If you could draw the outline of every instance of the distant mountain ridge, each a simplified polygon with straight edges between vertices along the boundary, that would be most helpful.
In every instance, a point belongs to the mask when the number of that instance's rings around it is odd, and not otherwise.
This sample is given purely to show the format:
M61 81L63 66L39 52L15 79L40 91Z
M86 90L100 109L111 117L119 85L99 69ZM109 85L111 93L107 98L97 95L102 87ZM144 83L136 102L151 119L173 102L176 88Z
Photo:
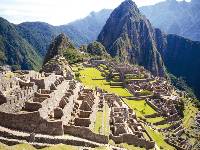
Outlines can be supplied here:
M59 27L66 28L73 28L77 30L80 33L86 37L87 41L87 43L96 40L98 35L102 29L110 15L112 11L111 9L104 9L98 12L91 12L88 16L84 18L70 23L66 25L61 26ZM84 44L86 43L82 43L80 44Z
M44 57L46 53L46 51L52 40L56 37L61 33L65 33L71 40L76 46L80 46L84 44L88 44L96 40L98 35L103 27L110 14L112 10L106 9L104 9L98 12L93 12L88 16L84 18L70 23L66 25L57 26L53 26L49 24L42 22L25 22L18 25L17 24L17 29L22 37L28 41L38 52L42 57Z
M170 34L176 34L190 39L196 41L200 41L200 1L198 0L191 0L191 2L181 1L171 0L167 0L151 6L145 6L140 8L140 10L150 21L156 28L160 28L163 31Z
M61 33L63 33L70 38L70 39L76 46L80 46L84 44L88 44L96 40L97 37L105 23L111 12L109 9L105 9L99 12L93 12L85 18L72 22L67 25L57 26L53 26L47 23L41 22L26 22L16 25L9 22L4 18L0 18L0 65L7 64L14 66L17 70L17 68L22 69L31 69L40 68L42 63L42 59L46 54L48 48L52 40L56 37Z

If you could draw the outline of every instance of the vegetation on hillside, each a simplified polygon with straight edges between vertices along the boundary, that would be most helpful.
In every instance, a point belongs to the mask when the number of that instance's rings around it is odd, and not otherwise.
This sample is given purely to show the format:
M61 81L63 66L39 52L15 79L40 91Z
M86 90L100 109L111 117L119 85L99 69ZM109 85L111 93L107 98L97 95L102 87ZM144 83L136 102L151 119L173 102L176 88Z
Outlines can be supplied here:
M25 40L20 36L14 25L2 18L0 18L0 64L7 64L11 66L13 70L14 69L33 69L38 70L41 66L41 58L32 46Z
M173 75L174 74L169 74L169 76L173 85L180 90L183 91L187 92L187 93L190 97L195 98L195 95L192 89L188 86L186 82L183 78L184 77L179 77L179 78Z
M66 59L67 60L69 64L73 64L77 63L82 62L84 58L88 58L89 56L87 54L81 53L77 49L69 48L67 49L65 49L63 54Z

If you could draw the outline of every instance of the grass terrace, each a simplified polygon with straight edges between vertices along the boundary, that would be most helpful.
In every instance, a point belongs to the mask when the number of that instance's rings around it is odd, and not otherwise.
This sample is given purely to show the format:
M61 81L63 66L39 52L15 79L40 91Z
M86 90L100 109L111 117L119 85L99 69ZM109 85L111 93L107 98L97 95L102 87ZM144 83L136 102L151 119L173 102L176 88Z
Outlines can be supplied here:
M132 109L135 111L137 116L140 117L144 117L146 115L150 115L156 113L156 111L151 107L147 104L145 100L128 100L124 98L125 99L123 99L126 104Z
M154 123L159 122L165 119L162 117L157 117L155 118L147 118L146 121L153 124Z
M108 136L110 132L109 119L109 108L107 104L105 103L103 108L102 111L98 111L96 114L96 118L94 126L93 132L97 134L107 135Z
M103 117L103 112L102 111L98 111L96 114L96 118L94 126L94 131L93 132L97 134L102 134L103 126L102 127Z
M126 74L125 77L126 80L137 79L144 79L144 75L143 74L139 75L135 74Z
M79 78L83 85L89 88L93 88L98 87L105 91L109 93L113 93L119 96L126 97L134 96L128 91L128 90L122 87L118 86L119 87L114 87L110 86L110 83L105 80L100 71L95 68L86 68L82 69L77 69L80 74ZM156 112L152 107L147 104L145 100L129 100L125 98L122 100L132 109L136 112L137 117L139 117L145 119L145 115L150 115L156 113ZM145 127L147 131L153 139L154 139L158 146L164 149L169 150L175 150L175 149L164 141L164 136L156 131L155 131L148 127ZM101 112L97 114L97 119L95 127L95 132L98 133L102 127L103 125L105 129L106 123L106 122L104 118L108 114L106 113L103 115L103 113ZM117 146L128 149L129 150L144 150L141 148L135 147L131 145L125 144L119 144L121 145L117 145ZM159 117L155 118L149 118L148 117L147 122L153 123L158 122L163 120L165 118ZM106 134L109 133L109 127L108 127L103 131L105 135ZM164 128L170 126L167 124L159 128ZM104 117L103 119L102 116ZM104 126L103 124L104 121Z
M28 144L19 144L12 146L8 146L4 144L0 143L0 150L38 150L32 146ZM58 145L53 146L40 149L41 150L77 150L84 149L84 147L71 146L71 145L58 144ZM90 148L90 150L110 150L110 149L104 146L105 147L101 146L103 147ZM130 150L134 150L136 149L132 149Z
M194 116L195 118L197 111L198 113L198 108L196 108L192 102L188 102L186 106L185 105L184 113L183 124L186 129L190 128L192 124L194 121Z
M27 144L19 144L12 146L8 146L1 143L0 144L0 150L38 150L31 145ZM68 145L61 144L53 146L52 147L48 147L40 149L41 150L79 150L79 147L72 146Z
M95 68L86 68L84 69L79 71L80 75L80 77L79 75L80 80L83 84L84 85L89 88L95 89L95 87L98 87L110 93L114 93L119 96L132 96L132 94L127 90L122 87L111 87L110 85L104 78L101 74L101 72Z
M161 134L156 131L155 131L152 129L146 126L144 126L147 131L156 143L160 149L167 150L176 150L176 149L165 142L164 139L165 137Z
M155 126L159 129L164 129L169 127L173 124L163 124L165 125L161 125Z

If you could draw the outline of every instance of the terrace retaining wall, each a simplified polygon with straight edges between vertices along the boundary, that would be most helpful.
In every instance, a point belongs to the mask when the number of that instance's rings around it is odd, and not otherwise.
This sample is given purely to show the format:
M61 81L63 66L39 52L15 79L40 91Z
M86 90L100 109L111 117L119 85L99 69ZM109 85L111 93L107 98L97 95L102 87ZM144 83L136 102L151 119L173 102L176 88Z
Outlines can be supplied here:
M40 113L37 111L33 112L29 112L13 114L10 113L0 112L0 121L0 125L5 127L21 131L31 132L38 133L46 134L51 135L63 135L63 126L62 121L58 120L52 121L48 121L40 117Z
M105 144L108 144L108 136L97 134L93 133L89 128L84 127L72 126L68 126L64 125L64 133L67 134L68 134L82 138L92 141Z
M154 148L155 144L156 143L152 141L148 141L144 139L140 138L138 138L138 136L131 134L122 134L118 136L113 136L111 133L110 138L111 139L117 144L122 143L126 143L132 145L134 145L140 147L145 147L146 149L150 149Z

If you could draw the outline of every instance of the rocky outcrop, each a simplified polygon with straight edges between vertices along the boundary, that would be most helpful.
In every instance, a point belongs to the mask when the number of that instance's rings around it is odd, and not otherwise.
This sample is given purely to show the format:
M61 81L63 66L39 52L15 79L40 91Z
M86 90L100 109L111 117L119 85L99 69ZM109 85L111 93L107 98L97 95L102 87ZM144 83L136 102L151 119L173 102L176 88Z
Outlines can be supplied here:
M50 45L48 51L47 49L47 53L45 57L43 65L44 64L46 63L57 55L62 56L64 55L64 51L69 48L74 48L73 44L70 41L63 33L59 35L58 35L55 39Z
M71 78L72 71L67 61L64 56L65 51L68 49L74 49L74 47L69 40L64 34L60 34L59 36L55 38L55 39L51 44L48 50L43 64L42 71L47 72L45 73L50 73L54 72L59 75L62 75L66 77Z
M151 25L148 19L147 19L142 15L134 2L130 0L125 0L119 7L114 10L100 34L97 40L102 43L105 47L110 55L114 57L118 57L122 61L141 65L152 72L155 75L161 76L165 76L165 68L160 54L157 49L155 40L154 29Z
M94 42L87 45L85 49L85 51L94 57L98 57L102 59L108 58L107 59L111 58L111 57L107 52L105 48L100 42L94 41Z

